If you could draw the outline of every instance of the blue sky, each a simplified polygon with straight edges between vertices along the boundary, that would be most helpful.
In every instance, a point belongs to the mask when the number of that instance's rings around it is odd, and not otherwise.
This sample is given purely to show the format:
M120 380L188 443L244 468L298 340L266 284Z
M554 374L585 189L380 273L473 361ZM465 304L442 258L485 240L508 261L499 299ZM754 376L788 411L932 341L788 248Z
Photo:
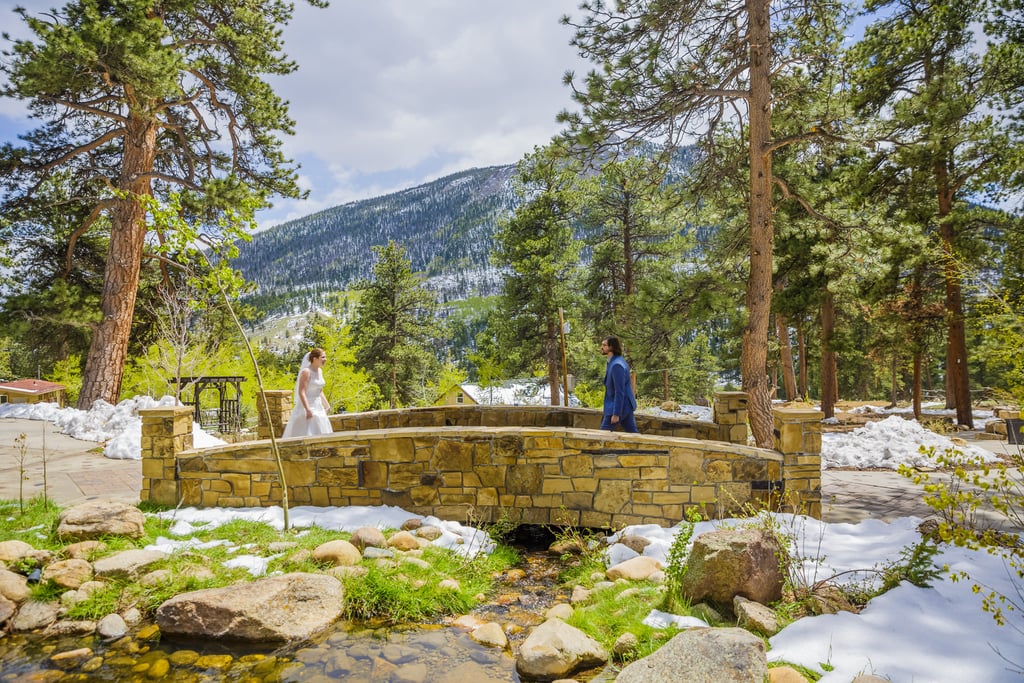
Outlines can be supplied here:
M569 43L573 31L558 22L563 14L574 14L579 0L517 0L511 3L494 0L333 0L327 9L313 8L299 0L293 22L284 30L285 52L299 64L299 71L271 82L289 103L297 134L285 140L285 153L301 165L300 182L310 192L307 201L280 200L259 218L263 227L351 201L403 189L467 168L517 162L535 146L544 144L559 131L556 113L572 106L570 91L560 82L566 69L586 69ZM0 0L0 26L17 38L26 34L13 9L19 4L35 14L64 3L51 0ZM32 127L22 103L0 99L0 140L11 140Z

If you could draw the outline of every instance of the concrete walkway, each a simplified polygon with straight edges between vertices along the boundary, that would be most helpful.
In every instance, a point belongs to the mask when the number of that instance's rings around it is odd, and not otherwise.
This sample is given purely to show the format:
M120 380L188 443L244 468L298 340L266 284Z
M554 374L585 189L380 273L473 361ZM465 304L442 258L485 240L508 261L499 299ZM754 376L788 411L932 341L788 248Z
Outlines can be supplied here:
M113 460L104 456L101 443L76 439L59 433L51 422L25 419L0 418L0 499L19 500L21 495L27 500L42 493L44 488L44 459L46 474L46 492L49 498L63 507L94 500L114 500L138 503L141 486L141 460ZM21 434L25 435L24 458L16 441ZM23 473L19 494L19 473Z
M107 499L138 503L141 486L141 462L136 460L117 460L104 457L101 444L72 438L56 431L52 423L25 419L0 418L0 499L19 500L20 451L14 440L21 434L27 435L24 462L23 495L26 500L43 492L43 455L46 461L47 494L53 501L65 507L87 501ZM824 521L854 523L870 518L888 521L904 516L931 517L933 512L923 501L921 487L892 471L829 470L822 472L822 504ZM974 445L1008 456L1016 452L1016 446L1009 446L1005 440L976 439L969 433L961 436ZM935 481L947 476L938 472L930 474Z

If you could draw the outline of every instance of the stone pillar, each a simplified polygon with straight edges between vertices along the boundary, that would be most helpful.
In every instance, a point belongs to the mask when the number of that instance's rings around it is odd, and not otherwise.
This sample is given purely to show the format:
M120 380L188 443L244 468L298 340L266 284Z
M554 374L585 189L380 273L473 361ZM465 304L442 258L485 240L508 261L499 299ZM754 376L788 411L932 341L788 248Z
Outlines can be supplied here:
M718 440L732 443L747 444L747 413L748 395L744 392L716 392L714 397L712 422L720 426Z
M193 410L189 405L138 410L142 422L141 431L142 486L140 500L171 506L177 505L179 501L179 491L176 467L178 453L193 448L193 436L192 432Z
M256 436L260 439L269 439L272 433L275 438L281 437L293 408L293 391L285 390L268 390L263 392L257 392L258 431ZM267 423L267 411L263 407L264 399L269 412L270 423Z
M824 417L823 411L807 408L780 407L773 410L775 449L781 452L784 458L783 469L784 492L781 511L803 514L819 519L822 515L821 486L821 422Z

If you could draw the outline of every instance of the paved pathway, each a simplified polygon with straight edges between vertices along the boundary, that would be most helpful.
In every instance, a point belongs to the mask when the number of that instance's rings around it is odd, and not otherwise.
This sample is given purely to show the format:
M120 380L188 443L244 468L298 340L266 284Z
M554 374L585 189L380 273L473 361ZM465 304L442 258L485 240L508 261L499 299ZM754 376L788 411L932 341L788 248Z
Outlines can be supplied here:
M99 444L72 438L56 431L52 423L25 419L0 418L0 499L18 499L19 450L15 446L15 439L24 432L26 443L23 489L25 500L43 491L42 460L46 454L47 494L62 507L97 499L113 499L136 503L141 489L141 462L134 460L116 460L105 457ZM906 516L929 517L933 511L923 502L920 487L893 471L829 470L823 471L822 480L824 521L855 523L871 517L886 521ZM967 438L973 444L1007 456L1016 450L1004 440L973 439L968 433ZM931 473L935 480L943 477L942 473Z
M43 492L44 485L43 466L45 460L47 496L63 507L91 500L110 499L138 503L141 486L141 462L137 460L117 460L105 457L100 443L76 439L58 432L52 423L36 420L0 418L0 499L18 500L21 494L27 500ZM24 459L16 441L20 434L25 434ZM23 469L20 494L19 493L19 472Z

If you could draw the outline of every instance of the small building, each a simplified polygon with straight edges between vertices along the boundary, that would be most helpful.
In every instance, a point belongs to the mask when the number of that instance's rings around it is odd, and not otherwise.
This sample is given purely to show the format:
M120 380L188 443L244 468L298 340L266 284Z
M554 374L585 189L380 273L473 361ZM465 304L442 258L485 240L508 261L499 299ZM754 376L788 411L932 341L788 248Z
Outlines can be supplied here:
M60 407L64 408L66 387L60 384L37 379L19 379L14 381L0 382L0 404L9 403L27 404L44 403L57 403Z

